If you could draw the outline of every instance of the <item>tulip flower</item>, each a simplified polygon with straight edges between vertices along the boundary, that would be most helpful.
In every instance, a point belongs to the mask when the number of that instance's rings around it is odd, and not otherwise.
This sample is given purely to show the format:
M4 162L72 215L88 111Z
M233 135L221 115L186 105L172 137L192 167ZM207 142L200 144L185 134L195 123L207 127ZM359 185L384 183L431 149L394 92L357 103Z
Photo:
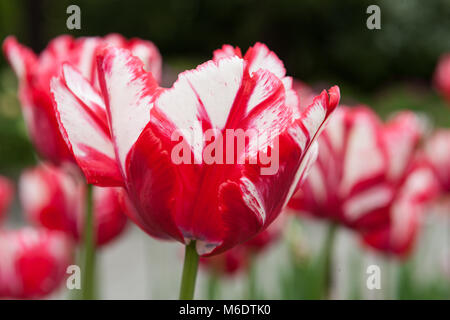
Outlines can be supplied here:
M36 149L41 156L55 164L74 160L61 136L55 115L50 92L50 81L52 77L57 75L61 64L66 61L75 66L94 85L98 85L95 59L97 51L107 44L111 44L131 50L137 56L143 59L147 69L153 72L158 81L161 76L161 58L158 50L153 43L135 38L128 41L118 34L112 34L103 38L95 37L90 37L75 39L67 35L60 36L52 40L44 51L38 56L30 49L18 43L16 39L11 36L6 39L3 44L4 53L18 78L19 82L19 96L26 125L31 139Z
M112 34L103 38L97 37L90 37L75 39L69 36L61 36L53 39L41 54L37 56L28 48L18 43L14 37L8 37L4 42L3 46L4 52L19 80L19 97L29 134L34 145L40 155L54 164L64 164L68 162L75 162L71 151L62 136L56 117L50 90L50 80L58 74L62 64L66 62L74 66L89 82L93 87L98 88L98 77L96 63L96 55L104 46L109 45L129 49L131 53L143 61L145 68L153 72L155 79L160 80L162 62L158 50L152 42L135 39L127 40L117 34ZM86 209L85 245L91 249L85 250L86 254L94 250L92 242L92 209L88 204ZM91 189L89 186L86 198L88 202L92 203ZM90 259L85 258L86 264L91 264ZM107 116L99 110L99 116Z
M19 230L0 230L0 298L31 299L35 299L44 297L59 288L62 284L66 275L66 271L72 260L72 243L69 237L61 232L27 227Z
M56 167L50 164L42 164L36 167L27 170L22 174L19 185L20 196L27 218L36 225L52 230L57 230L65 232L75 241L83 244L82 250L83 256L83 286L82 297L89 300L94 298L95 255L96 249L101 247L118 238L123 232L126 226L127 218L123 212L121 203L124 191L122 188L115 188L93 187L89 193L90 186L86 187L77 170L70 171L65 168ZM86 211L90 215L84 215ZM90 238L86 242L86 237Z
M13 185L7 178L0 176L0 225L4 218L5 214L12 200L14 194Z
M430 162L437 177L440 183L441 189L444 194L450 194L450 129L439 129L428 139L427 139L424 150L426 158Z
M185 269L181 297L192 299L199 254L205 256L221 253L251 238L266 228L278 216L305 170L313 162L317 150L314 142L339 100L339 89L334 87L328 92L322 92L304 112L299 113L296 95L292 88L292 80L286 76L283 64L265 45L257 44L244 55L229 46L215 52L215 59L180 74L171 89L160 88L152 73L144 70L143 63L128 50L107 47L98 59L101 94L72 66L65 64L60 76L51 82L57 117L63 137L89 182L101 185L124 185L130 199L128 214L132 220L150 235L159 238L176 240L186 245ZM241 147L235 145L238 135L250 134L242 140Z
M35 225L52 230L57 230L65 232L77 242L80 242L83 233L86 190L86 186L76 174L69 174L67 171L49 164L41 164L36 167L28 169L21 175L19 186L19 192L25 215ZM95 246L100 247L117 238L125 229L127 219L119 202L119 193L124 191L120 188L113 188L93 187L95 238Z
M438 192L439 188L437 180L429 163L422 161L415 161L406 176L404 182L400 185L395 198L390 206L389 212L390 216L389 223L384 226L370 230L362 232L363 241L367 245L383 253L405 259L410 254L417 239L422 224L423 216L429 203L434 199Z
M208 288L209 300L217 299L219 276L234 276L244 269L248 274L248 293L250 299L255 298L256 292L256 284L254 270L254 259L263 253L280 238L285 222L285 216L283 213L279 218L266 229L251 239L226 251L227 252L210 257L200 259L200 263L208 270L210 275Z
M226 251L227 252L210 257L199 259L202 264L213 272L226 275L233 275L249 266L249 263L253 256L257 255L265 251L272 244L278 240L281 235L285 220L283 216L280 216L277 220L266 229L251 239Z
M221 275L232 276L236 274L240 271L248 266L248 258L246 249L243 245L239 245L221 254L212 257L206 258L202 258L199 260L202 265L209 270L210 273L216 276L216 274Z
M446 53L440 58L435 70L434 77L434 84L439 93L450 103L450 54Z
M357 230L369 229L385 224L389 219L389 207L399 187L402 183L420 137L420 123L414 115L406 112L397 116L387 124L383 125L376 115L369 108L363 107L350 108L342 107L335 115L319 141L319 155L316 163L311 169L308 177L302 187L295 193L290 202L290 207L309 215L321 218L325 218Z
M326 265L325 287L330 285L330 263L335 225L341 224L362 234L366 242L388 253L404 256L408 254L417 231L424 205L435 193L435 180L429 166L416 164L416 151L422 132L422 123L412 112L402 112L384 125L368 107L342 108L336 113L319 140L319 156L302 187L297 190L290 202L290 207L305 215L329 220L332 224L324 248ZM379 242L383 237L383 245Z

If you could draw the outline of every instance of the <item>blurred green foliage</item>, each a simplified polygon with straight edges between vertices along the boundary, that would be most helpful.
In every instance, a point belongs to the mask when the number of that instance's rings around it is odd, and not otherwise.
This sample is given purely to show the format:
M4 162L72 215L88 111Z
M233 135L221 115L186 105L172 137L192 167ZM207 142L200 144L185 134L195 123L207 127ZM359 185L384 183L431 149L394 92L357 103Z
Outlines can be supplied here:
M281 299L286 300L312 300L323 299L324 276L323 263L322 259L318 258L300 261L293 256L291 256L291 261L290 265L286 266L280 273L281 295Z
M129 1L109 0L59 0L7 0L0 3L0 39L11 34L40 51L51 38L63 33L69 33L75 36L90 35L102 35L112 32L119 32L128 37L141 37L156 42L166 60L183 58L192 67L210 57L212 51L225 43L237 45L244 49L256 41L264 41L285 61L289 74L309 82L325 80L334 83L347 83L358 90L368 92L400 79L413 79L429 80L438 57L443 52L450 50L450 0L421 1L417 0L320 0L280 0L276 1L258 0L235 0L219 1L201 0ZM66 7L76 3L81 9L81 30L67 30L66 25ZM375 3L381 7L381 30L366 29L367 7Z
M407 262L399 267L400 272L397 279L396 296L397 299L406 300L434 300L439 299L446 300L450 299L450 284L446 279L442 279L438 274L430 281L425 283L418 281L417 277L414 273L414 265L411 260Z
M9 71L4 71L0 73L0 161L0 174L17 177L25 166L31 165L35 160L34 152L31 144L28 138L18 102L17 95L17 82L13 73Z

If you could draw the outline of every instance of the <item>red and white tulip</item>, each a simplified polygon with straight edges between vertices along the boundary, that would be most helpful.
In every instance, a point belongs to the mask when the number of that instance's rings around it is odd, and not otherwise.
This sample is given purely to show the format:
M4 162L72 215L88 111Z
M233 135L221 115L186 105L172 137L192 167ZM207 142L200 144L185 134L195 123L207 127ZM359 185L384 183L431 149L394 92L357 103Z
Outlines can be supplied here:
M444 194L450 194L450 129L439 129L426 141L424 150L425 156L431 164L433 168L440 183L441 189Z
M401 254L406 254L417 231L424 204L436 194L436 182L429 165L422 162L419 166L416 157L416 151L422 131L422 124L419 118L410 112L402 112L384 125L368 107L358 107L354 108L342 107L336 113L319 140L319 156L303 186L297 191L290 202L291 207L308 215L331 220L356 230L365 235L368 243L380 249ZM379 243L383 237L384 244Z
M411 252L418 237L427 208L432 199L434 199L438 191L438 184L436 179L429 164L424 161L416 160L405 176L404 180L400 185L395 198L390 206L389 211L390 219L388 223L381 227L362 232L363 241L367 245L385 253L405 258Z
M65 279L67 267L69 266L73 258L73 248L71 239L65 234L61 232L27 227L19 230L0 230L0 298L31 299L43 298L61 286Z
M107 47L98 59L101 93L71 65L65 63L60 77L52 81L52 90L62 135L74 157L90 183L101 185L121 185L127 189L133 209L127 210L133 221L149 234L159 238L172 239L184 243L196 240L197 252L203 255L219 253L251 238L266 228L278 216L307 167L313 162L317 150L314 142L340 98L339 89L334 87L316 97L311 105L302 112L298 111L298 99L292 87L292 79L285 76L284 64L264 44L256 44L242 57L239 50L227 45L214 53L214 59L181 74L170 89L159 87L151 72L145 72L143 63L128 50ZM256 130L257 134L245 142L245 153L234 154L235 149L226 149L226 129L245 131ZM230 156L233 163L205 163L203 155L211 143L223 157ZM178 133L192 163L176 163L172 158L172 153L181 140L173 140L173 133ZM271 151L279 151L277 170L271 175L260 174L269 166L262 163L261 155L267 158ZM213 133L208 138L206 132Z
M83 233L84 221L86 186L76 174L69 174L66 170L47 164L42 164L36 167L28 169L22 174L19 185L19 192L25 214L30 221L36 225L52 230L64 231L77 241L80 241ZM101 246L108 243L121 235L126 226L127 218L122 209L119 198L124 191L120 188L110 188L94 187L93 191L94 211L94 232L96 236L96 246Z
M19 81L19 97L26 125L31 139L39 154L55 164L74 160L62 138L54 112L50 91L50 79L57 75L63 62L69 62L96 87L98 84L96 62L96 54L100 49L109 44L129 49L135 55L142 59L146 68L154 73L155 79L159 80L161 76L161 58L157 48L152 42L136 39L127 40L117 34L112 34L103 38L97 37L88 37L75 39L67 35L60 36L52 40L40 55L36 55L32 50L21 44L12 36L7 38L3 44L4 53L17 76Z

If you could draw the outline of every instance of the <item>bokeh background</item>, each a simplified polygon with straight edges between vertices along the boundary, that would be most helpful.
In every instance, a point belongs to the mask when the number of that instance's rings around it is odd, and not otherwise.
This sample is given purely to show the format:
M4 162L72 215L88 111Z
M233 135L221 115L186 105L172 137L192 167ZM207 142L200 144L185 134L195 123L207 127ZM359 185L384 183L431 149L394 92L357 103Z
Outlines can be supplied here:
M210 58L213 50L225 43L239 46L244 50L257 41L265 42L284 61L288 74L320 89L336 84L341 87L342 102L348 104L362 103L371 106L383 117L396 110L410 109L426 113L434 126L450 127L450 109L433 88L432 77L439 55L450 51L450 0L421 1L417 0L354 1L310 0L296 1L230 0L224 1L190 0L138 1L98 0L94 1L2 0L0 4L0 40L11 34L38 52L44 48L49 40L60 34L70 34L77 37L99 35L117 32L127 37L138 37L151 40L159 47L164 60L163 85L170 86L180 71L191 68ZM424 298L449 297L448 279L442 270L448 270L449 230L448 220L445 224L432 225L425 233L424 239L438 243L436 252L418 249L413 258L422 262L418 275L408 274L408 262L399 268L392 267L400 263L383 259L374 254L362 252L358 243L347 230L339 230L335 269L337 283L334 298L404 298L416 294ZM125 235L101 253L99 275L102 285L99 289L103 298L176 298L181 270L182 249L180 245L152 240L131 225ZM16 180L22 169L36 163L36 157L27 136L17 98L17 80L2 55L0 59L0 173ZM307 294L289 295L288 285L280 285L290 271L285 267L292 254L290 246L295 245L312 254L320 247L324 231L321 223L294 221L283 239L258 261L255 269L262 298L308 298ZM366 266L375 261L380 264L389 277L384 278L382 290L370 291L365 288ZM245 298L246 277L242 275L224 280L223 298ZM375 3L381 7L381 30L369 30L366 26L366 7ZM81 30L67 30L66 25L66 7L76 3L81 9ZM21 208L16 202L7 222L12 225L22 224ZM197 296L205 297L207 276L201 271ZM315 275L313 269L304 271L304 282L306 286ZM63 290L54 297L65 297L67 293ZM416 286L407 290L401 287ZM412 284L407 277L415 279Z

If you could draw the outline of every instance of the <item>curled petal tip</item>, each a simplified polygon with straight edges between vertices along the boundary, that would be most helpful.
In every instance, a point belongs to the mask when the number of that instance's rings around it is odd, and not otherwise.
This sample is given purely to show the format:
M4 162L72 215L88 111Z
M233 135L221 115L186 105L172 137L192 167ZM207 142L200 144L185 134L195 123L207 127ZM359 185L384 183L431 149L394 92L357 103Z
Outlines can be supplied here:
M9 35L11 36L7 36L4 40L2 46L3 51L6 57L8 57L8 53L13 47L18 46L18 43L16 38L17 37Z
M340 98L340 89L339 87L335 85L336 86L331 87L328 92L329 98L329 103L330 111L334 110L337 106L339 104Z
M21 45L14 36L8 36L4 41L2 47L4 54L7 59L13 70L16 74L19 79L22 79L25 75L27 71L35 61L36 58L33 52L27 48Z

